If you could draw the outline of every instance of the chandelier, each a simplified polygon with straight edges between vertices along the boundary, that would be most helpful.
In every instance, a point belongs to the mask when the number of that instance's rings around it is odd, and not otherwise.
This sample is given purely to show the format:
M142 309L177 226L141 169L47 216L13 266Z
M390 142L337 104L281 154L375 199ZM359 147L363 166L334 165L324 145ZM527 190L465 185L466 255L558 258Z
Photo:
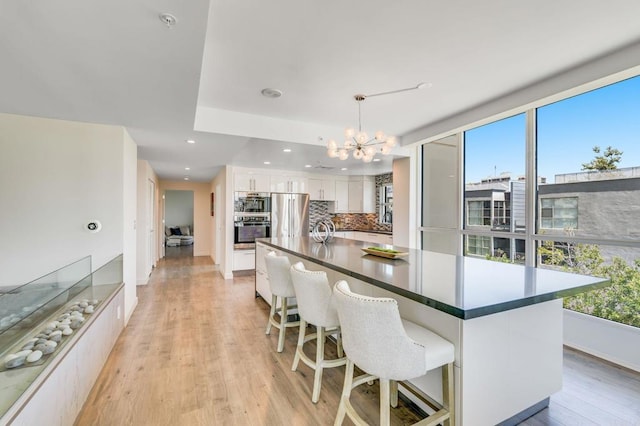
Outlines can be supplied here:
M367 163L372 161L377 152L387 156L397 144L397 137L387 135L381 130L376 131L372 138L366 132L362 131L361 118L361 104L366 98L371 97L397 93L427 87L427 83L421 83L413 87L368 95L356 94L354 97L358 104L358 127L357 131L353 128L347 128L345 131L345 140L343 146L339 147L336 141L332 139L327 143L327 153L329 157L347 161L351 152L354 159L362 160Z

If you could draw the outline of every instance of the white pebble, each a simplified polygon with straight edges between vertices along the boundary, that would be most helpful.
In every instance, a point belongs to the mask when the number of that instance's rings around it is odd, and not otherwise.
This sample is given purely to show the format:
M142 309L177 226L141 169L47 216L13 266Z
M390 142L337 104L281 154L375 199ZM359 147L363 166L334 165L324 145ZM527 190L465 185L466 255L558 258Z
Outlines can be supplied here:
M32 350L23 350L16 353L15 352L16 357L26 356L32 353L34 351Z
M40 360L43 354L40 350L36 350L27 356L26 360L28 363L32 363L37 361Z
M49 340L48 340L43 344L47 346L56 347L57 345L57 343L53 341Z
M89 306L85 308L84 312L88 314L90 314L94 312L94 308L93 306Z
M60 335L64 332L60 330L56 330L52 332L49 336L50 337L52 337L56 335Z
M63 328L62 333L64 335L71 335L73 332L74 331L70 328L68 327L64 329Z
M18 358L18 355L16 354L9 354L4 358L3 363L6 363L16 358Z

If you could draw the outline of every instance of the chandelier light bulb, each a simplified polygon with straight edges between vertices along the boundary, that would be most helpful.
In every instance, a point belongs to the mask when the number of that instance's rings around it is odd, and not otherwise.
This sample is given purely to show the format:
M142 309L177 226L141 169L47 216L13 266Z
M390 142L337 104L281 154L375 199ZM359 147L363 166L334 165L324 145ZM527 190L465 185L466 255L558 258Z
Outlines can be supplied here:
M359 145L363 145L367 142L368 138L366 132L359 132L356 137L357 142Z
M366 156L372 157L375 155L376 151L375 147L371 146L367 146L364 148L364 152Z
M335 158L339 156L337 149L329 149L328 148L327 153L330 158Z
M355 149L353 152L353 157L356 159L362 159L364 155L361 149Z
M339 155L339 159L342 160L347 160L349 156L348 151L345 149L341 149L338 151Z
M364 155L362 159L364 163L369 163L373 160L373 156L365 155Z
M348 139L350 139L354 137L355 133L355 129L353 128L348 128L346 129L345 130L345 137Z
M388 146L391 148L395 147L397 144L397 138L393 136L392 136L387 139L386 144Z
M384 155L388 155L391 151L391 147L389 145L385 144L381 147L381 153Z
M337 150L337 145L335 141L336 140L330 139L327 146L330 151L333 150L333 151Z
M379 130L375 133L375 137L376 141L384 141L385 137L385 136L384 132Z

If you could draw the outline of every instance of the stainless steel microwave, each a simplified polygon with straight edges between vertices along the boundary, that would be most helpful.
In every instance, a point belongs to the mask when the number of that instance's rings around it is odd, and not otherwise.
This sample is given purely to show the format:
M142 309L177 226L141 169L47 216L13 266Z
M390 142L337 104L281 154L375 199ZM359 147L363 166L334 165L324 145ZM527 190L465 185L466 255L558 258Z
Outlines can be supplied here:
M235 192L234 203L234 208L236 213L268 213L271 211L270 206L271 201L269 193L245 192Z

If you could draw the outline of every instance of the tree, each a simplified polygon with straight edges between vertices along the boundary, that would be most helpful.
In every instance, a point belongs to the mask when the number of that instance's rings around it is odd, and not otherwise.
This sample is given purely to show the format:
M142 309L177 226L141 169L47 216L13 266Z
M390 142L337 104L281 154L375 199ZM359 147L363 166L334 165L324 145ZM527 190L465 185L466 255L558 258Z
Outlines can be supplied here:
M586 244L563 243L546 241L538 249L542 264L557 269L607 278L611 281L610 285L601 289L589 291L564 299L564 307L576 311L640 328L640 271L640 259L636 260L630 265L620 257L614 256L609 263L605 263L597 245Z
M596 155L591 162L582 164L582 170L593 170L598 171L609 170L613 170L617 169L617 163L621 162L621 157L623 152L609 146L608 146L602 155ZM592 151L596 154L600 154L600 146L594 146Z

